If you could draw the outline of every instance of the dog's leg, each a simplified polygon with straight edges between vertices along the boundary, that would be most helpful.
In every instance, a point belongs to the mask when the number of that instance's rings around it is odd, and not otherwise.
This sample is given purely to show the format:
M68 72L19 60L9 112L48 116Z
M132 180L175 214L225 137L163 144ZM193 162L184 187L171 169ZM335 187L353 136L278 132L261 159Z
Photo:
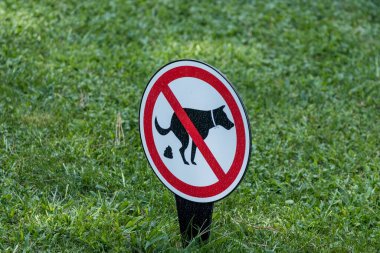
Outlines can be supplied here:
M185 156L185 154L184 154L189 142L189 136L187 134L186 138L184 135L184 138L181 140L182 144L181 148L179 150L180 153L184 163L187 165L188 165L190 164L186 161Z
M195 165L196 165L195 160L194 162L196 152L196 148L197 148L194 142L192 141L191 156L191 163Z

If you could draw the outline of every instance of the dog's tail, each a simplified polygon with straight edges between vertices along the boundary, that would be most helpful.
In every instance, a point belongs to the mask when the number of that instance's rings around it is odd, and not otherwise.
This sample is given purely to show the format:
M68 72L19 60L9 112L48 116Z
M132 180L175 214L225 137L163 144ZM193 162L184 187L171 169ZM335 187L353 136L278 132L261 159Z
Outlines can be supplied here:
M161 135L165 135L169 133L171 131L170 127L167 129L162 128L159 124L157 120L157 116L155 119L155 126L157 130Z

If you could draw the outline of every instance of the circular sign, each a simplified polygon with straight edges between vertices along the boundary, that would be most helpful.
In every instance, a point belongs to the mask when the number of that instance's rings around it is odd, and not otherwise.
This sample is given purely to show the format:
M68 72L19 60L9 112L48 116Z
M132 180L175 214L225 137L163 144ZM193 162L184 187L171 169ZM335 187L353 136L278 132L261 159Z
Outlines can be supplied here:
M244 107L238 95L225 76L214 68L202 62L191 60L180 60L168 64L161 68L149 81L142 98L140 110L140 133L144 151L151 166L158 178L174 193L188 200L196 202L212 202L222 199L234 190L242 179L248 165L251 147L251 139L249 123Z

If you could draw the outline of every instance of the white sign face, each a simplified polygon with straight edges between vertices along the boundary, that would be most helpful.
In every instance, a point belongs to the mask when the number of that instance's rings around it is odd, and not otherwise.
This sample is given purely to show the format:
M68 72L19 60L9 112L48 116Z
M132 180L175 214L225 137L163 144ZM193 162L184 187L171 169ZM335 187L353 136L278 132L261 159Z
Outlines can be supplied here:
M248 119L241 101L232 86L223 75L209 65L194 60L181 60L169 64L160 69L149 82L142 98L140 112L140 131L143 147L149 162L158 178L173 192L183 198L197 202L214 202L226 196L233 191L241 180L248 165L251 139Z

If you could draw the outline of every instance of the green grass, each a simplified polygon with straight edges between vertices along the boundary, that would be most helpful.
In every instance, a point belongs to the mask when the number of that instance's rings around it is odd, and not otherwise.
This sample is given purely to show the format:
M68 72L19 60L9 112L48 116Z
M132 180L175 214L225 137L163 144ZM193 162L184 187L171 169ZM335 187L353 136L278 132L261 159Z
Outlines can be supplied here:
M211 240L205 245L190 244L188 251L329 252L379 252L380 245L380 3L376 1L259 1L255 2L235 1L138 1L0 1L0 252L54 251L65 252L131 251L181 251L174 197L157 179L146 160L140 142L138 128L139 102L146 84L156 70L169 61L184 58L198 59L213 65L226 74L241 94L251 120L253 147L249 168L243 181L235 192L215 205ZM115 128L118 112L123 120L124 138L115 143Z

